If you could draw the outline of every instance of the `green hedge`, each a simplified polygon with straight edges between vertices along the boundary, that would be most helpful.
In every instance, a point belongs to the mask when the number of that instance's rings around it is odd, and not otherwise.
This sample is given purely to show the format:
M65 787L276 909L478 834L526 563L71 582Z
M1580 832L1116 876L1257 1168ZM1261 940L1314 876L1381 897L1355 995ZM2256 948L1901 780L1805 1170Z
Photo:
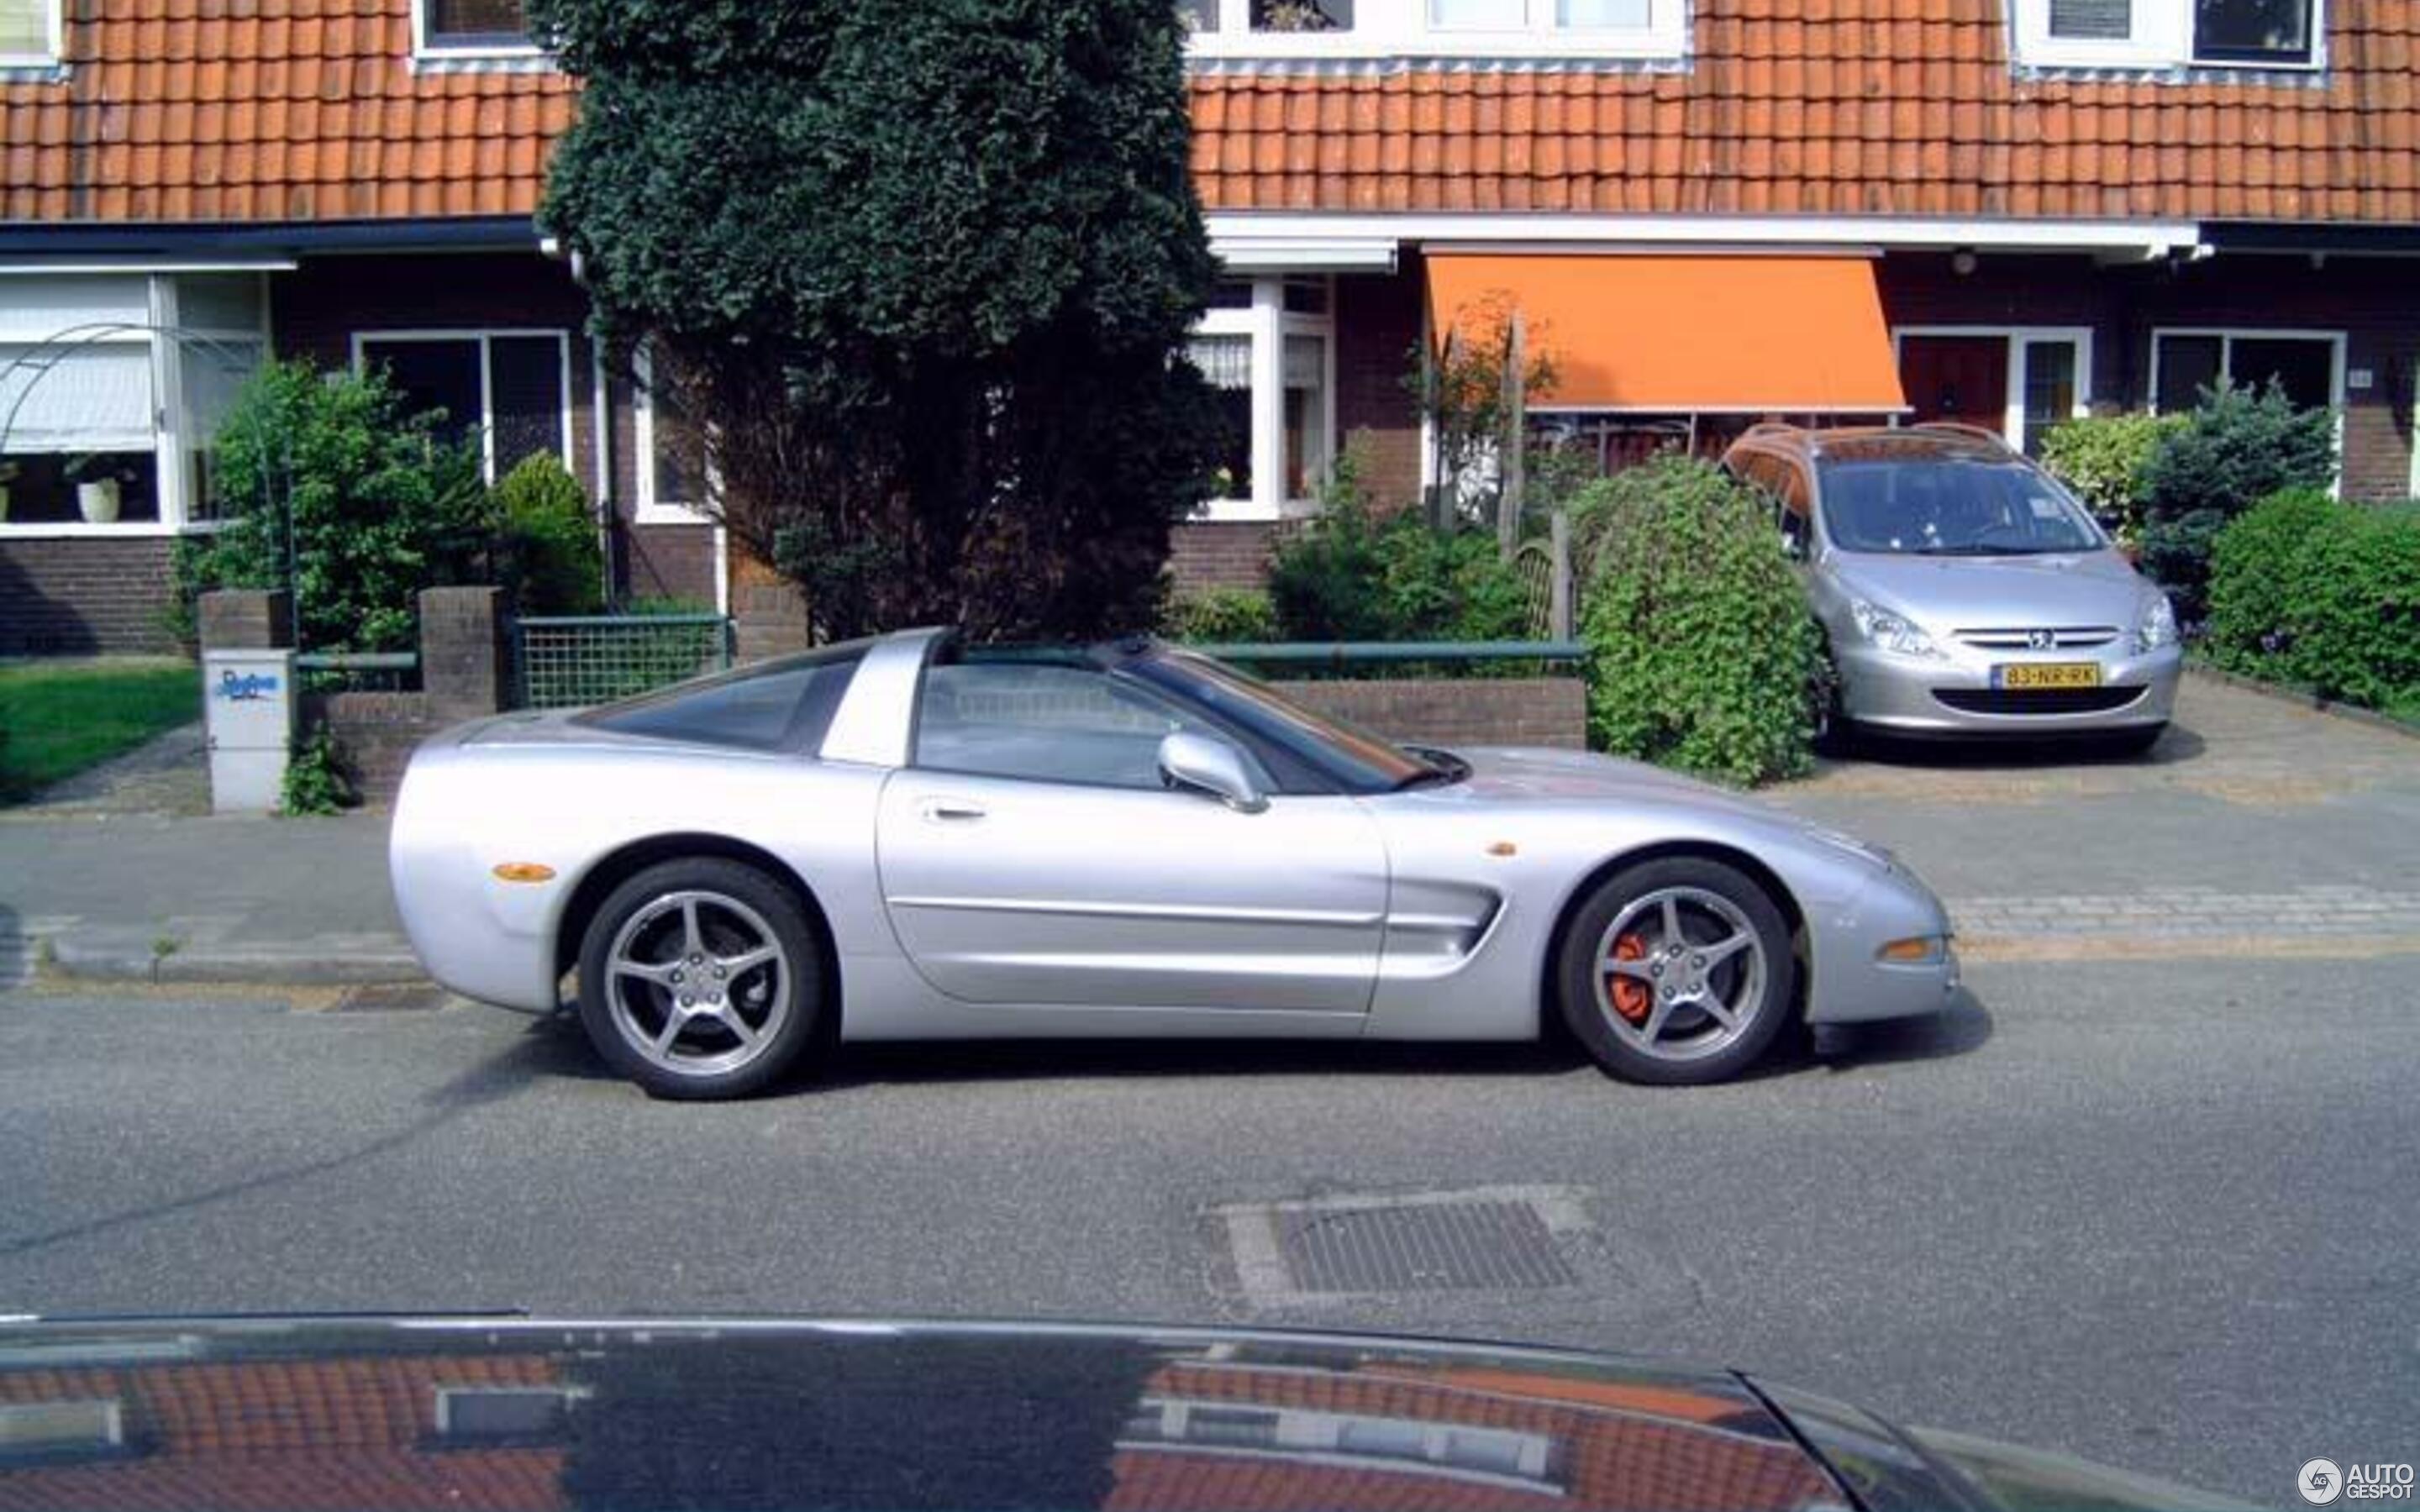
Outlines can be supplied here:
M1161 614L1160 634L1173 641L1209 644L1270 642L1280 640L1274 606L1265 591L1218 587L1197 594L1174 596Z
M1623 472L1583 490L1573 520L1578 561L1589 564L1581 632L1590 648L1591 735L1603 749L1737 783L1749 784L1798 774L1810 765L1815 691L1822 672L1822 639L1765 509L1744 488L1704 463L1674 455Z
M2272 495L2220 532L2212 548L2207 652L2221 667L2308 687L2323 696L2368 707L2399 708L2420 702L2420 511L2339 503L2315 489L2286 489Z

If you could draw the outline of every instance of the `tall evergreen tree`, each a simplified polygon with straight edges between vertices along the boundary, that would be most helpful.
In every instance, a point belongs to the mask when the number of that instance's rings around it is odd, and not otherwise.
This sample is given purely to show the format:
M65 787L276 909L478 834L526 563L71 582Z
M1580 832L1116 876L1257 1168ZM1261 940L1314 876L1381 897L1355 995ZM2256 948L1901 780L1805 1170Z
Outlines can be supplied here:
M1217 415L1198 373L1175 356L1216 273L1189 177L1181 27L1169 0L533 0L533 21L584 85L578 121L559 147L542 219L580 257L599 335L620 349L648 348L657 389L694 426L735 536L806 589L818 623L834 635L946 621L983 634L1088 634L1140 621L1155 597L1170 526L1206 493Z

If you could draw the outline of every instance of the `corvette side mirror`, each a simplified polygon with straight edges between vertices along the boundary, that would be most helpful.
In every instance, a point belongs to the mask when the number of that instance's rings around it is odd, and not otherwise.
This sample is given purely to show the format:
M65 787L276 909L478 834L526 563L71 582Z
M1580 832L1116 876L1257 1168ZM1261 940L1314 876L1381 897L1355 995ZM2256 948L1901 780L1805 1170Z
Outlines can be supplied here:
M1241 751L1224 740L1196 733L1181 732L1167 735L1158 747L1157 763L1164 781L1172 788L1187 789L1215 797L1239 812L1256 813L1267 809L1267 800L1251 777Z

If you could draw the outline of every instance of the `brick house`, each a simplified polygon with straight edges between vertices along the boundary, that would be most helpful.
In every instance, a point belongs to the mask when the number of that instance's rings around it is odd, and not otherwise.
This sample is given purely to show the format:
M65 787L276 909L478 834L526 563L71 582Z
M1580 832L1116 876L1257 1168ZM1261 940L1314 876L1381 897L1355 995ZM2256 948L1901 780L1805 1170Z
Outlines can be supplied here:
M2420 4L2384 0L1190 0L1195 173L1228 277L1200 326L1192 356L1227 397L1233 440L1220 493L1178 540L1176 574L1191 584L1255 577L1273 523L1305 511L1342 446L1360 436L1382 500L1415 498L1434 465L1403 380L1414 351L1479 305L1517 301L1559 374L1540 423L1609 457L1662 439L1714 440L1760 417L1961 417L2030 446L2055 419L2101 408L2185 405L2211 378L2280 378L2298 398L2342 411L2344 493L2372 499L2414 492L2420 324L2407 288L2420 251ZM539 447L559 451L613 519L616 575L630 590L729 601L731 566L644 393L589 347L578 284L533 226L549 143L571 117L574 87L521 33L520 0L0 0L0 451L9 500L0 525L0 653L154 646L171 539L209 526L204 441L241 375L268 350L383 366L479 436L493 471Z

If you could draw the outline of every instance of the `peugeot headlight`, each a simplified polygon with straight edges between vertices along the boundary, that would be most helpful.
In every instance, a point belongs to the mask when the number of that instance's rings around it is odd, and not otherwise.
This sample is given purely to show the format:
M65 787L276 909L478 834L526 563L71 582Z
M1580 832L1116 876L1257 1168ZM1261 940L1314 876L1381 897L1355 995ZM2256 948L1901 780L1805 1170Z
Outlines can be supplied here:
M2178 625L2172 603L2164 594L2154 597L2147 607L2134 632L2133 640L2135 654L2148 654L2176 643L2179 638Z
M1874 646L1891 654L1923 659L1946 659L1945 655L1929 635L1904 617L1867 601L1855 600L1850 604L1851 613L1860 634Z

